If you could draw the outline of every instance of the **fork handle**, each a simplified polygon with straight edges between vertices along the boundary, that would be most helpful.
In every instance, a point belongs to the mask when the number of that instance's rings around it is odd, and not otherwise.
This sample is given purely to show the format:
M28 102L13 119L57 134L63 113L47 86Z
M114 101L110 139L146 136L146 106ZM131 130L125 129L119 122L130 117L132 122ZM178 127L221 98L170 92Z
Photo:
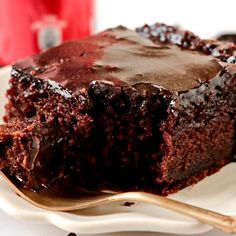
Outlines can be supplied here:
M184 203L164 197L148 193L140 192L126 192L128 193L123 193L115 195L109 197L109 201L138 201L143 202L161 207L172 211L180 213L184 215L189 216L205 224L211 225L211 226L227 233L236 233L236 219L232 217L208 210L188 204Z

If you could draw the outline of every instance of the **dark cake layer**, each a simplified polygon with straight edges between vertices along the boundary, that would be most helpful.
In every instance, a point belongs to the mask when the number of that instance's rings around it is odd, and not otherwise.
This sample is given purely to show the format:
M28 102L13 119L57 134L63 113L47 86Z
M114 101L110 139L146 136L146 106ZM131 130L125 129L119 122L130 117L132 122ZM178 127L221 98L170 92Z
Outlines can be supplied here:
M70 178L71 182L82 187L97 189L106 188L116 190L143 190L167 194L192 183L215 171L232 160L232 154L234 138L235 112L235 66L221 63L211 56L205 55L196 47L191 46L189 50L183 50L176 46L155 42L156 44L123 27L117 27L79 41L69 42L38 55L20 61L13 65L11 87L7 94L9 99L5 120L43 121L52 118L59 122L60 128L65 135L67 149L63 154L66 158L66 174L57 178ZM17 175L17 169L10 173ZM195 41L191 38L193 46Z
M87 113L91 105L86 93L82 92L78 95L72 95L69 91L64 89L58 84L38 79L31 76L21 76L15 71L13 76L10 81L11 87L7 94L9 101L6 106L7 114L4 118L9 123L1 126L0 136L4 137L13 131L20 135L27 136L29 127L33 127L33 135L37 134L43 141L45 137L49 137L39 148L39 155L42 149L43 155L35 156L35 161L41 163L44 158L45 162L40 167L40 172L22 167L17 161L14 168L10 165L4 167L4 171L22 180L26 187L36 190L44 187L48 187L59 178L68 178L71 169L77 171L81 168L81 164L77 158L78 154L81 160L83 156L90 157L83 160L85 163L93 157L95 151L91 147L92 140L91 133L93 126L93 119ZM46 169L55 169L61 170L56 172L51 173ZM12 151L13 156L8 158L15 158L19 154ZM53 150L55 146L60 149L56 154ZM56 159L50 161L51 155ZM8 126L12 127L12 131L9 131ZM25 159L26 164L30 157ZM14 136L12 141L15 142ZM1 145L1 149L5 145ZM14 126L14 121L17 124Z

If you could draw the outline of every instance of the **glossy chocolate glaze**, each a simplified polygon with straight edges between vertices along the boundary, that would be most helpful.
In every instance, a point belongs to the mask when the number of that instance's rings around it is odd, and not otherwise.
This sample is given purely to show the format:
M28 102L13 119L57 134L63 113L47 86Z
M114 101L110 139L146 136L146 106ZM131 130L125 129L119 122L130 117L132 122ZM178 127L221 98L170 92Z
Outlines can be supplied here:
M31 75L41 79L49 80L57 82L63 87L75 93L82 88L87 87L93 81L108 81L118 85L139 87L139 84L155 85L159 87L172 92L176 91L179 92L186 91L199 86L203 83L215 77L222 68L218 62L210 56L204 55L198 52L183 50L175 46L157 44L153 44L150 40L141 37L136 33L121 26L107 30L99 34L84 39L80 41L73 41L65 43L60 46L51 49L39 55L33 56L16 62L13 66L13 71L27 75Z
M32 168L36 162L36 154L42 162L39 171L27 172L25 178L30 180L26 187L36 189L50 187L57 180L66 179L73 185L89 189L108 189L128 191L138 190L155 192L165 195L197 181L206 175L214 172L220 167L231 161L231 153L235 132L235 79L232 75L235 65L230 65L219 57L213 59L217 52L222 52L222 48L203 45L199 37L192 37L190 33L183 33L184 38L169 37L173 32L163 35L170 41L163 41L156 44L122 27L118 27L80 41L69 42L36 56L15 63L11 81L11 88L8 92L9 99L8 108L8 119L17 118L26 122L25 116L31 119L39 118L43 122L55 118L59 127L52 127L55 131L55 137L50 135L53 141L58 137L58 129L63 131L59 138L58 151L55 155L50 149L55 150L50 141L44 142L49 145L47 151L44 145L38 146L37 139L33 140L33 153L29 152L28 162L23 163L25 168ZM25 171L20 170L21 164L9 165L10 172L17 176L24 177ZM80 88L87 88L79 92L84 92L80 102L76 93ZM223 46L223 51L228 53L233 48ZM46 134L40 129L43 139ZM179 46L171 46L172 42ZM10 155L13 160L16 155ZM201 53L212 54L207 56ZM83 109L77 109L81 105ZM50 154L45 156L46 151Z

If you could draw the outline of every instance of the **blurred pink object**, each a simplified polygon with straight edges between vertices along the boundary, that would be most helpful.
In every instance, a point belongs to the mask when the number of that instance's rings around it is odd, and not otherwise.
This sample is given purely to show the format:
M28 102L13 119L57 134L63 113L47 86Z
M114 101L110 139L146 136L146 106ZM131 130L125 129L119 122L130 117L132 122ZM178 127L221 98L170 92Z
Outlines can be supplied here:
M55 46L66 40L81 38L90 34L91 32L91 24L93 16L93 0L14 0L1 0L0 7L0 65L5 65L10 63L13 61L26 56L37 53L50 47Z

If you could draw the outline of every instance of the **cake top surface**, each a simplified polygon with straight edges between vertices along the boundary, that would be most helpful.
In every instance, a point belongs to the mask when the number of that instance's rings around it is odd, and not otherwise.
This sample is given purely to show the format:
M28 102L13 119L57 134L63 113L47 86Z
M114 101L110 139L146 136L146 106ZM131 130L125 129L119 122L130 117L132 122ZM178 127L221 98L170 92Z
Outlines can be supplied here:
M93 81L107 81L112 82L117 85L130 86L134 86L138 84L151 84L165 89L172 92L176 91L180 92L189 90L198 86L216 76L221 69L220 64L213 57L202 54L196 51L183 50L175 46L156 44L152 43L151 41L140 36L136 33L124 27L120 26L95 35L79 41L71 41L50 49L38 55L32 56L17 62L13 65L14 69L27 75L31 75L41 79L50 80L54 81L73 92L77 92L81 88L86 87Z

